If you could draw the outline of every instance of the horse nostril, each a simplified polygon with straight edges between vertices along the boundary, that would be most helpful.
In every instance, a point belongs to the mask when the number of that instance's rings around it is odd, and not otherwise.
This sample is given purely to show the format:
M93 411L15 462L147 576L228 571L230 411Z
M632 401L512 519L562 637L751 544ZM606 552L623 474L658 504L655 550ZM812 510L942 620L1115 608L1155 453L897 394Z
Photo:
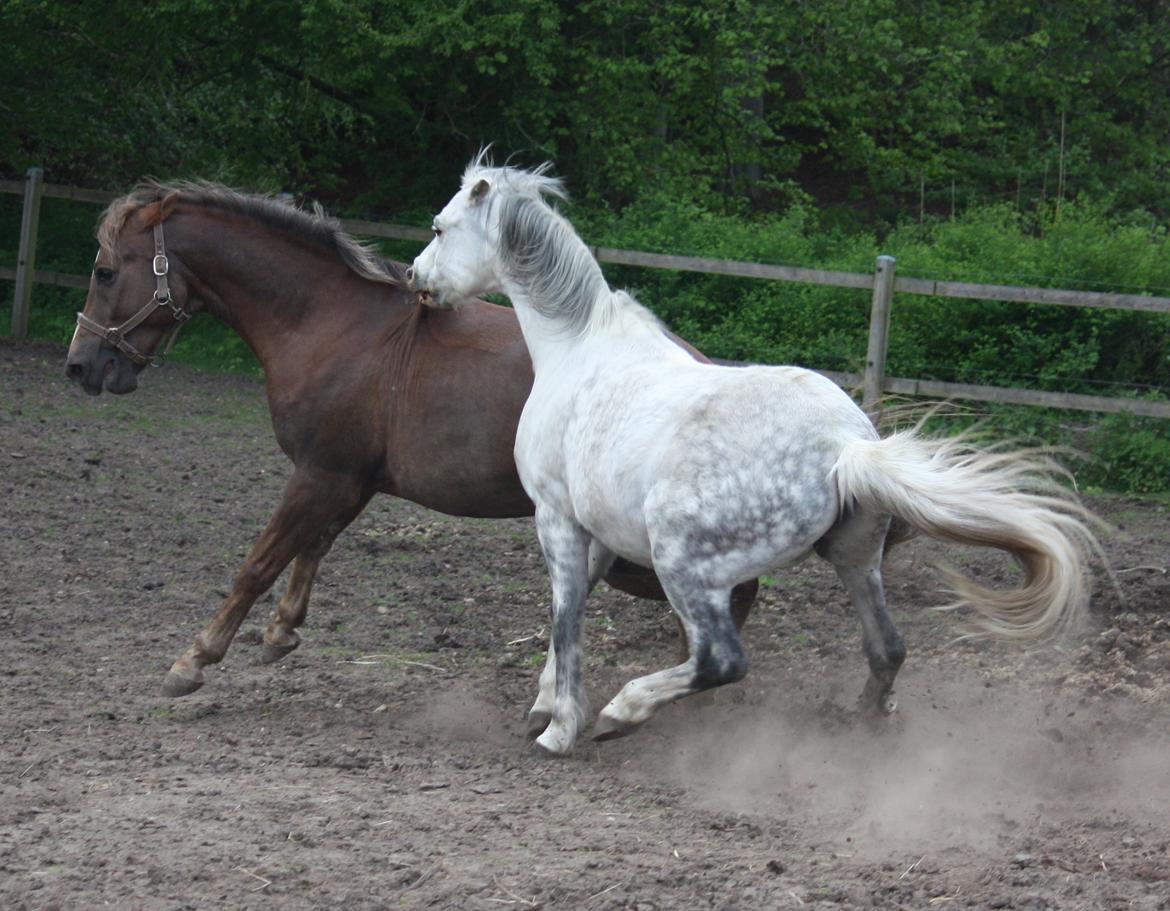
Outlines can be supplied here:
M79 381L82 377L84 373L84 366L78 363L69 363L67 366L67 375L70 380Z
M405 275L407 283L411 290L414 290L415 280L415 271L412 265L407 268Z

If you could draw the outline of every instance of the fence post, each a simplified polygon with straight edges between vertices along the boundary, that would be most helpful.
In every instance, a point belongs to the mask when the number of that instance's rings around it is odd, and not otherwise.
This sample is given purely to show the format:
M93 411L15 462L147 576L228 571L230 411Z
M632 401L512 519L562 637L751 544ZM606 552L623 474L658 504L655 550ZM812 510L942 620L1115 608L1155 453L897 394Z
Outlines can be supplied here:
M27 332L32 286L34 276L36 243L43 186L43 168L33 167L28 170L25 188L15 283L11 328L13 338L23 338Z
M862 407L876 423L880 413L879 403L884 383L889 324L896 262L894 256L882 255L876 258L867 355L864 375Z

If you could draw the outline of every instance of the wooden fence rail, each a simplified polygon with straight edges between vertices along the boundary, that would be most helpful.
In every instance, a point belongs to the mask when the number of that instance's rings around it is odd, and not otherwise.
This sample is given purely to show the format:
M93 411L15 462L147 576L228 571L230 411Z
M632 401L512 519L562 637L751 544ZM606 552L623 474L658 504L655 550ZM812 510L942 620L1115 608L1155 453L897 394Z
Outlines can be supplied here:
M843 272L596 247L590 248L599 262L632 266L822 285L871 291L873 295L865 372L860 374L820 371L843 386L863 389L863 408L876 415L882 394L949 398L1099 412L1124 413L1170 419L1170 402L965 384L884 375L893 293L1064 306L1170 313L1170 298L1152 296L982 284L897 277L895 257L878 256L873 274ZM26 330L32 283L79 288L88 288L89 276L34 270L37 224L42 197L106 204L120 195L106 191L43 183L40 168L31 168L25 181L0 180L0 192L24 196L21 239L16 269L0 267L0 280L16 281L12 322L12 336L22 337ZM412 241L428 241L432 233L422 228L342 218L341 225L355 235Z

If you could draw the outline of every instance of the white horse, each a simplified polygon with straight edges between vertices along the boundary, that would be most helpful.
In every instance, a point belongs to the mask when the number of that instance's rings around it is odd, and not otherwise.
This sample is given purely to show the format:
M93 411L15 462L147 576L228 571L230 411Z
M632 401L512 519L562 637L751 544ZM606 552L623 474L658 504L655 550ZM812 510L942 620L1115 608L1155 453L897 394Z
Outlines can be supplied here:
M1019 590L997 593L955 575L956 604L972 608L982 633L1029 640L1053 633L1088 605L1083 558L1095 546L1086 511L1060 491L1048 462L904 432L880 439L865 414L834 382L797 367L728 367L699 364L668 339L660 323L625 292L611 290L587 247L544 197L566 197L561 182L547 175L548 164L531 171L490 167L482 154L465 171L461 190L433 221L434 237L407 275L430 306L449 309L486 293L505 293L513 303L535 367L535 381L518 427L515 454L521 480L536 506L536 526L553 587L550 653L528 721L540 747L555 756L569 753L586 719L580 668L580 639L585 597L616 554L655 569L687 635L690 654L681 665L633 680L602 710L593 733L599 739L622 735L644 722L664 703L744 677L748 663L727 607L732 586L816 553L833 564L860 618L870 673L861 699L864 707L879 714L893 710L892 687L906 649L885 608L881 571L883 548L892 516L932 536L1004 549L1017 557L1025 578Z

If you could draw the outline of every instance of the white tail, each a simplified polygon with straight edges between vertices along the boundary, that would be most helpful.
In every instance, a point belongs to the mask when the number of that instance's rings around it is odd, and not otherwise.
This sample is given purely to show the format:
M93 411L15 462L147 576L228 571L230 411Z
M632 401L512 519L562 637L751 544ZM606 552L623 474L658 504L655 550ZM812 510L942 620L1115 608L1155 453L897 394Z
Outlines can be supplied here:
M986 588L953 571L944 570L959 600L944 608L970 607L976 614L974 634L1016 639L1036 639L1055 634L1086 613L1089 593L1085 577L1087 555L1101 550L1088 523L1100 523L1054 480L1063 471L1051 461L1032 453L979 449L962 439L928 440L908 430L880 440L855 440L846 445L833 469L843 509L854 503L897 517L923 533L960 542L994 547L1015 555L1026 577L1022 587L1002 592Z

